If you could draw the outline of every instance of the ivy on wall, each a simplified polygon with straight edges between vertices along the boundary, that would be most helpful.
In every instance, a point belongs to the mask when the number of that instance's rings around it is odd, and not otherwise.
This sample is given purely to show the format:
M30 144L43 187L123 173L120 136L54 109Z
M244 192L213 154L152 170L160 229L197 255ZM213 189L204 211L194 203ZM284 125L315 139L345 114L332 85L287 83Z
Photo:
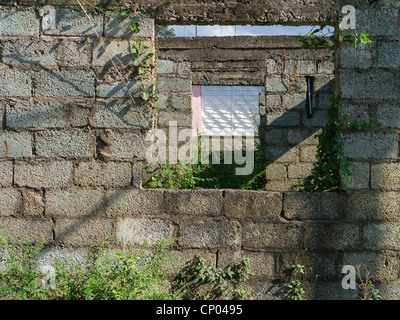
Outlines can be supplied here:
M352 177L351 166L350 160L345 156L344 151L343 137L345 129L352 129L361 130L373 126L371 123L363 123L354 120L350 120L350 115L343 112L333 92L329 100L330 105L327 115L327 123L322 129L321 133L315 136L318 140L316 160L312 168L311 174L303 180L301 184L292 186L292 190L306 191L310 192L314 191L318 192L327 191L341 191L347 189ZM319 48L329 49L332 54L325 58L331 59L334 63L338 45L344 41L352 41L354 50L357 50L358 44L369 44L372 42L365 32L358 35L357 30L349 34L339 24L339 32L338 37L331 35L328 39L321 33L322 29L313 30L310 34L299 39L302 44L302 48L321 49Z

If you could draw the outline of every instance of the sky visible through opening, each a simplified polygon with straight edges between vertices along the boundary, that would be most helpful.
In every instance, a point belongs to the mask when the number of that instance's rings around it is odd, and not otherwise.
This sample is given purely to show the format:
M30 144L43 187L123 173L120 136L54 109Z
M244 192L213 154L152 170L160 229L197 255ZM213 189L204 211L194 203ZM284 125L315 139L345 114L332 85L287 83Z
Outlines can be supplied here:
M210 36L257 36L268 35L266 36L283 35L296 36L308 34L313 28L319 28L315 26L285 26L281 25L265 26L227 26L215 25L211 26L181 25L172 25L168 28L174 30L175 36L180 37ZM330 26L326 26L323 33L332 32L334 31L334 27Z

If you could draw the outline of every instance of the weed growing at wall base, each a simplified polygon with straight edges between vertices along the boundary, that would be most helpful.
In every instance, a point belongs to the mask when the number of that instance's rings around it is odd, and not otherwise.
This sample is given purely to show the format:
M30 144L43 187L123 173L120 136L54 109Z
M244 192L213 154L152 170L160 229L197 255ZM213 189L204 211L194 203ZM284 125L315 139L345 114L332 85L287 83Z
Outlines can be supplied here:
M151 300L216 299L223 294L231 299L245 299L249 291L241 287L252 273L249 259L245 257L240 261L234 261L224 269L219 269L208 267L203 256L197 255L190 267L186 268L184 272L175 267L179 262L177 257L171 253L172 247L182 239L167 239L154 244L144 243L141 249L128 246L119 249L113 246L113 237L106 239L97 245L93 245L89 248L87 256L81 261L75 261L71 255L63 258L56 258L51 265L43 265L44 241L32 242L20 237L14 244L10 244L9 239L6 232L2 231L0 235L0 299L13 300ZM211 286L212 290L205 292L198 289L207 285ZM233 287L227 287L229 283L233 283Z
M173 258L167 251L176 240L168 240L149 246L144 245L142 249L137 249L130 247L119 250L113 249L111 245L111 239L107 239L98 245L90 247L86 260L77 263L71 256L64 259L56 259L51 267L54 271L55 281L52 286L43 285L43 279L48 279L48 276L40 265L40 259L43 248L43 241L35 242L30 242L20 238L13 246L9 243L7 235L3 233L0 236L0 261L4 266L0 273L0 295L1 299L18 300L157 300L181 300L184 294L182 290L170 290L173 284L169 277L174 276L174 272L167 269Z

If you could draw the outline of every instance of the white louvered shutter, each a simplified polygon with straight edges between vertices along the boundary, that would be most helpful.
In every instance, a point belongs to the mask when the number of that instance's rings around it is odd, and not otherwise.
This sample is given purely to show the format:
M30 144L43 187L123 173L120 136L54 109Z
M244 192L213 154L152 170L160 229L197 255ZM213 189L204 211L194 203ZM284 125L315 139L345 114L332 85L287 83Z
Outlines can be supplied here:
M259 94L264 92L264 87L248 86L202 86L202 135L252 135L257 134L260 119L259 112Z

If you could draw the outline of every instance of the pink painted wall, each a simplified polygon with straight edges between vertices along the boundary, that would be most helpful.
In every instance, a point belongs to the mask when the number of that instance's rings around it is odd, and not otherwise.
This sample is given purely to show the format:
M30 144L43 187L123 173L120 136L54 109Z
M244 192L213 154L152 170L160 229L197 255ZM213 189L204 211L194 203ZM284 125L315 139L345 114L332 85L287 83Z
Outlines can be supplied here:
M197 136L201 133L202 117L202 111L201 90L201 86L192 86L192 121L193 135Z

